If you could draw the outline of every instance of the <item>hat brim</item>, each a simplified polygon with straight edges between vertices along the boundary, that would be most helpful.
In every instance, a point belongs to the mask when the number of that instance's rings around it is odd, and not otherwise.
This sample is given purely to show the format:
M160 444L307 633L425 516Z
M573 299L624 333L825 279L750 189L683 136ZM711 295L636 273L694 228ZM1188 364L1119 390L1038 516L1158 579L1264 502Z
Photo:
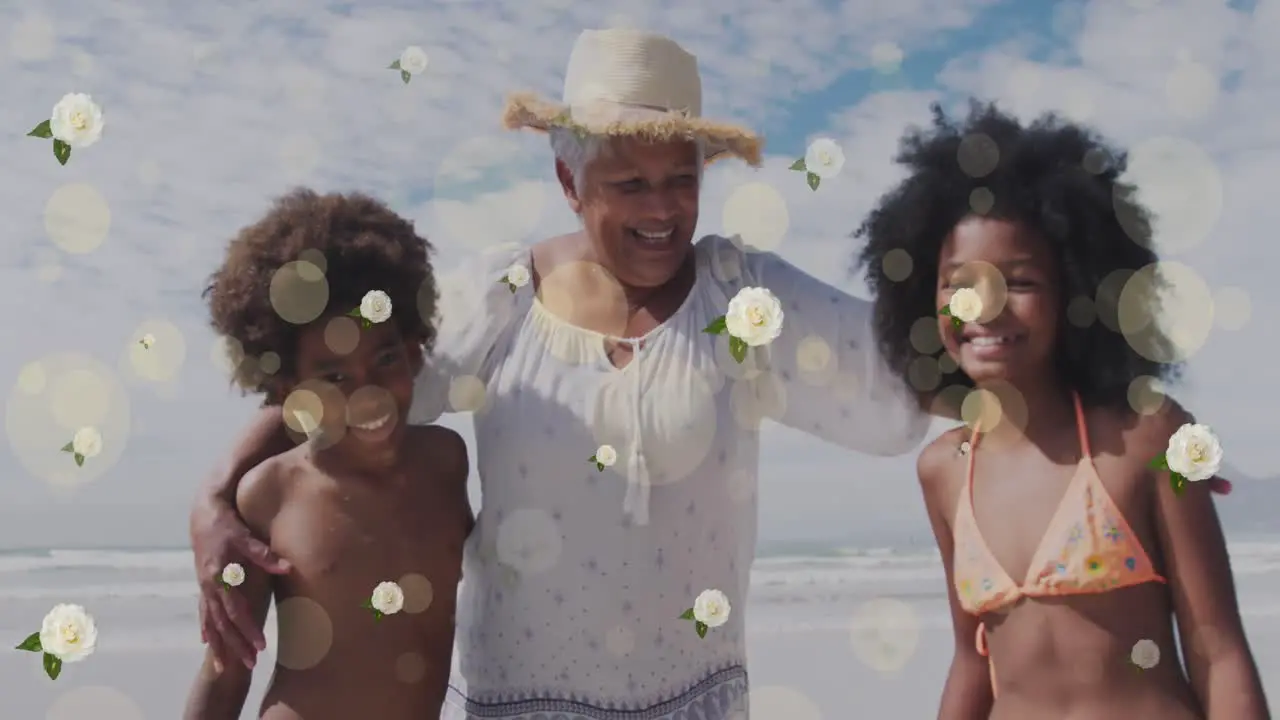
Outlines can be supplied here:
M526 129L547 132L553 127L576 127L592 134L612 136L641 136L657 140L681 138L699 138L706 143L706 163L729 156L737 157L753 167L760 167L763 141L757 134L741 126L694 117L666 110L624 105L613 105L588 113L573 112L569 106L544 100L531 93L509 95L503 114L503 125L509 130Z

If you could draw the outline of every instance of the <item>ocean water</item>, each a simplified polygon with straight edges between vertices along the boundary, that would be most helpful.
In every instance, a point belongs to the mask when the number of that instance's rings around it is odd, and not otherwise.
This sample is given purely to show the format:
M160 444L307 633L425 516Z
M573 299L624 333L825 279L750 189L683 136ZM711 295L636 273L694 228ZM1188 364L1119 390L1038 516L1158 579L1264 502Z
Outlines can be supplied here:
M759 556L752 570L748 627L754 720L844 720L850 717L924 719L936 716L936 705L953 647L941 564L933 548L809 548L799 555L793 547ZM0 718L60 720L171 720L177 717L201 657L192 554L185 549L62 549L0 552L0 640L15 645L38 628L42 616L55 603L70 602L86 605L99 624L99 647L88 661L67 667L55 683L44 676L35 655L13 651L0 654ZM1280 536L1233 541L1229 546L1245 626L1273 704L1280 687ZM242 717L254 717L267 675L259 671ZM866 611L885 597L897 601L890 615ZM268 643L273 644L274 618L268 617ZM884 656L885 642L898 648Z

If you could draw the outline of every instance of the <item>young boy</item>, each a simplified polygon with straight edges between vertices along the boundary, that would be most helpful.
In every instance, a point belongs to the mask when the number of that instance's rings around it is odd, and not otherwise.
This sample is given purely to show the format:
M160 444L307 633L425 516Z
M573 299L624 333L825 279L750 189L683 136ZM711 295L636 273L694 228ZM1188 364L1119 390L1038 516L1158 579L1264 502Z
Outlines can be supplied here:
M215 330L239 343L245 354L235 379L247 390L264 393L267 405L278 405L302 444L257 466L238 485L237 506L249 527L292 565L289 574L274 578L248 567L242 583L225 589L247 597L261 626L273 595L279 620L276 665L258 717L273 720L375 718L382 720L438 718L447 686L454 633L453 617L463 544L474 523L466 492L468 465L464 441L448 428L405 426L415 378L432 346L436 292L426 243L407 222L376 201L362 195L321 195L300 189L280 199L264 218L240 232L206 290ZM210 651L199 672L186 707L185 720L233 720L240 717L253 672L238 663L221 668Z

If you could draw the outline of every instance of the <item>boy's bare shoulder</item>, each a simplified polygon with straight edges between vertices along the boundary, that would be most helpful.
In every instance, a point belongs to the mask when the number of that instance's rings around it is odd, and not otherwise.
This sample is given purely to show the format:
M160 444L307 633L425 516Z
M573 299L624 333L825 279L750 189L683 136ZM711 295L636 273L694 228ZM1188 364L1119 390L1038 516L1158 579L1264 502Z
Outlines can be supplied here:
M425 463L436 472L452 476L460 474L464 482L469 470L469 464L466 443L456 431L439 425L415 425L408 428L412 460L418 463Z
M263 531L282 506L294 479L301 470L304 462L303 448L299 447L268 459L251 469L238 483L236 495L236 508L252 530Z

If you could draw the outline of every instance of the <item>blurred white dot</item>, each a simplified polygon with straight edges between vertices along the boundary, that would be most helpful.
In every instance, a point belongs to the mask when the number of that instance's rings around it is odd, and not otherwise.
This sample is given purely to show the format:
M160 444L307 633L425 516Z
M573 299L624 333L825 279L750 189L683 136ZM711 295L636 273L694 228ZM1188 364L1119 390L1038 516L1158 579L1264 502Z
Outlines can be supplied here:
M157 319L144 322L136 329L130 339L127 349L127 363L137 378L157 383L166 383L175 379L180 372L185 359L185 338L180 328L171 322L165 320Z
M524 575L532 575L547 571L556 565L560 557L563 541L558 524L548 513L540 509L524 508L514 511L501 522L497 530L496 547L498 558L502 563Z
M20 61L35 61L47 59L53 54L55 42L55 29L50 20L42 14L34 13L25 16L11 28L9 36L11 56Z
M36 274L38 280L44 283L52 283L57 281L62 276L63 268L58 262L48 262L40 265L37 269Z
M191 45L191 58L197 64L209 59L212 57L217 48L216 44L211 42L197 42Z
M760 182L749 182L741 185L734 189L725 202L722 211L722 222L723 234L727 236L739 236L748 250L772 251L777 249L789 229L789 214L786 201L771 185Z
M277 626L276 637L277 643L275 653L278 664L290 670L299 671L310 669L318 665L328 655L333 643L333 626L331 617L319 603L307 597L295 596L285 599L276 605Z
M1042 72L1034 65L1025 63L1018 66L1009 74L1007 92L1013 99L1015 104L1029 104L1041 87L1042 81Z
M1213 108L1219 93L1219 82L1217 76L1205 66L1184 55L1179 57L1174 66L1169 72L1165 82L1165 95L1171 111L1183 117L1193 119L1203 116Z
M872 46L871 51L872 64L878 71L886 73L895 72L899 69L904 58L904 52L898 44L890 41L881 41Z
M81 49L77 48L71 51L71 65L73 74L82 79L91 77L94 73L95 67L95 63L91 55Z
M1247 291L1238 287L1221 287L1213 294L1214 318L1219 328L1229 331L1238 331L1247 325L1251 318L1251 301Z
M919 644L920 622L913 607L904 602L888 598L879 598L863 604L858 610L853 623L851 639L855 653L863 663L882 673L894 673L899 671L907 664Z
M144 159L138 163L135 169L136 176L143 185L150 187L155 185L160 181L161 170L157 162L152 159Z
M486 388L483 380L476 376L468 375L453 378L450 382L448 393L448 400L451 407L458 412L476 412L484 406L486 398Z
M105 686L82 686L70 690L59 696L46 711L45 720L83 720L88 717L97 720L144 720L145 717L140 707L129 696L114 688Z
M17 383L18 389L29 395L37 395L45 389L47 382L47 375L42 364L38 362L32 362L22 367L19 373Z
M767 719L804 720L821 720L821 712L812 700L796 689L785 686L763 686L750 689L748 702L752 713L755 717Z
M61 186L52 193L45 206L44 213L45 228L51 240L65 251L74 254L83 254L91 252L100 246L108 235L111 223L111 213L106 199L91 185L83 183L70 183Z
M999 146L994 139L984 133L971 133L964 136L961 140L957 150L957 161L962 171L967 175L973 178L982 178L994 171L999 164L1000 156Z
M1139 143L1130 150L1124 181L1136 185L1138 198L1152 214L1150 224L1153 237L1162 253L1175 253L1189 250L1207 238L1218 221L1222 211L1224 194L1222 178L1214 161L1200 146L1188 140L1175 137L1157 137ZM1117 188L1117 218L1134 241L1146 242L1141 235L1139 218L1125 201L1124 188Z

